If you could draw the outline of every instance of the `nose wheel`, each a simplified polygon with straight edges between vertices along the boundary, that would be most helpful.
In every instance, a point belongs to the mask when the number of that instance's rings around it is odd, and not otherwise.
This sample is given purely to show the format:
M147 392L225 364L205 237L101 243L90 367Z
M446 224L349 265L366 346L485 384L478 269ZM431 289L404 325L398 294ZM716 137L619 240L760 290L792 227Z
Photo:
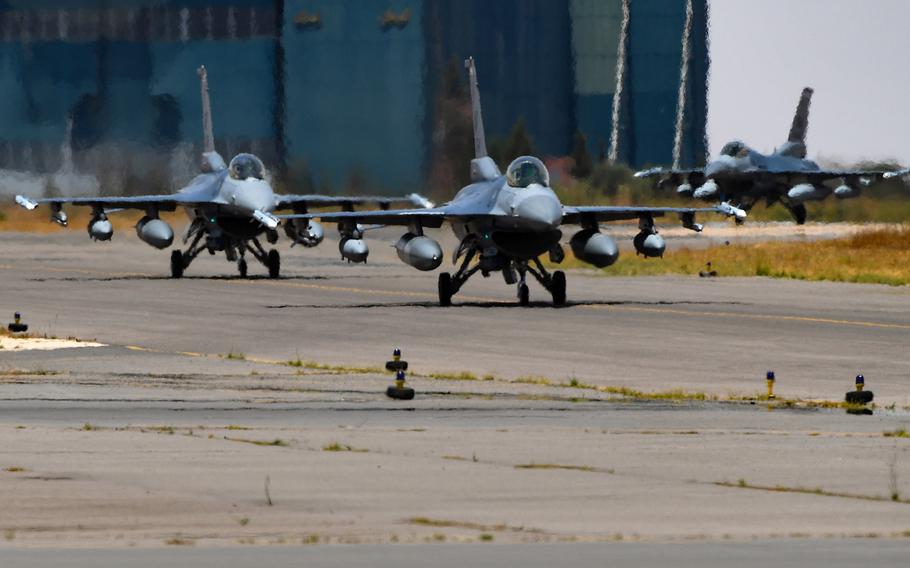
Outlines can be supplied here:
M176 279L183 276L185 265L182 251L178 250L172 251L170 262L171 276Z
M272 248L267 255L267 260L266 264L269 272L269 277L273 279L278 278L280 273L280 255L278 251Z
M529 306L529 288L525 283L521 283L518 288L518 298L520 306Z
M445 307L451 306L452 296L454 295L455 291L453 286L451 274L447 272L439 274L438 283L438 288L439 302L440 306Z

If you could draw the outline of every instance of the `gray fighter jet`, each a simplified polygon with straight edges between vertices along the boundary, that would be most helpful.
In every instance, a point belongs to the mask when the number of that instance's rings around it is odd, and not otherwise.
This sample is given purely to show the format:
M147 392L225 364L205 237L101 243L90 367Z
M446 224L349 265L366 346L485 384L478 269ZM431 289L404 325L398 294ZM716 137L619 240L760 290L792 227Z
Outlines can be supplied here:
M802 92L786 143L769 155L759 153L740 141L732 141L723 146L719 157L704 168L688 169L665 169L660 167L637 172L636 177L661 176L660 186L675 186L679 195L712 201L729 200L748 212L756 202L764 199L768 206L779 201L789 210L798 224L804 224L807 214L804 202L823 199L831 194L840 199L858 197L862 188L881 178L887 172L858 170L824 170L814 161L806 159L807 150L805 140L808 127L809 110L813 89L805 88Z
M310 207L337 206L349 211L359 204L372 204L387 209L394 203L404 202L425 206L425 199L413 194L404 198L364 197L342 197L318 195L276 195L271 187L268 174L261 160L252 154L240 153L227 164L215 150L206 67L200 67L198 71L200 77L203 114L204 148L201 165L202 173L175 194L126 197L92 197L58 198L33 200L20 195L15 200L21 207L31 210L44 203L51 207L51 220L63 226L67 226L68 218L63 209L64 204L92 207L93 214L88 229L89 236L95 241L110 241L114 232L107 214L127 209L144 210L145 216L135 225L139 238L155 248L164 249L172 245L174 230L158 216L160 211L174 211L178 206L185 209L191 221L183 238L184 244L190 243L184 251L174 250L171 257L171 276L181 278L185 270L201 252L224 252L228 261L236 262L241 278L247 275L246 251L265 266L271 278L278 278L280 270L280 255L276 249L266 251L258 239L264 234L270 244L277 243L279 221L273 213L277 210L291 210L297 213L306 213ZM324 237L324 229L317 221L292 221L285 225L285 232L294 242L309 247L318 245ZM349 256L364 262L368 252L365 242L352 239L347 245Z
M633 241L637 252L651 258L662 256L666 245L654 226L654 218L667 214L678 214L684 227L697 231L703 228L694 221L697 212L716 212L743 217L745 213L726 204L704 209L651 207L563 206L549 185L549 175L543 163L535 157L525 156L514 159L503 176L494 161L487 155L476 74L473 58L465 62L469 75L476 157L470 165L472 183L460 190L453 200L441 206L427 209L407 209L378 212L343 212L279 216L286 219L310 219L318 217L327 222L338 222L342 240L361 238L359 223L408 226L408 230L394 245L402 261L422 271L434 270L443 262L443 253L438 242L425 235L423 229L440 227L446 221L461 241L454 253L453 263L461 262L456 274L440 273L438 281L439 304L448 307L454 294L477 272L487 277L492 272L501 271L507 284L517 284L519 303L525 305L530 301L526 277L528 272L552 295L554 305L563 305L566 299L566 278L562 271L548 272L538 257L547 253L552 262L559 263L564 259L561 225L579 225L580 229L569 242L576 257L597 267L605 267L617 261L619 250L612 238L600 232L599 222L638 219L640 231Z

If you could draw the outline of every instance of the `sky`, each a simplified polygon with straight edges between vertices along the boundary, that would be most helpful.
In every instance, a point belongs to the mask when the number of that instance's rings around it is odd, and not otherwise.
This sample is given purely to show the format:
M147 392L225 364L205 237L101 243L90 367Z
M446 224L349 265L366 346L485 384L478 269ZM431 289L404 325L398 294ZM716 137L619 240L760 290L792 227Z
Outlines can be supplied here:
M865 160L893 159L910 165L910 0L710 0L710 43L711 65L708 130L710 154L714 157L725 142L740 138L758 151L771 151L786 139L801 90L807 85L814 88L807 141L810 158L849 163Z

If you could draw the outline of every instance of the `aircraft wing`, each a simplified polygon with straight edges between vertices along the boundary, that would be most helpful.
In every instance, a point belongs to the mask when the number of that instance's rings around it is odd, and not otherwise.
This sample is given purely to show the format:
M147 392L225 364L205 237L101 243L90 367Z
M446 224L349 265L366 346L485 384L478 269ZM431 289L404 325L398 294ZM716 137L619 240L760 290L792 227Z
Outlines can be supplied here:
M567 206L563 208L563 224L581 224L589 222L604 222L639 219L651 217L660 217L670 213L679 215L685 226L694 225L694 216L698 213L717 213L729 216L733 216L741 220L746 217L746 213L742 210L726 203L722 203L714 207L705 208L659 207L609 206Z
M324 222L346 222L373 225L409 225L413 223L420 223L423 227L439 228L450 213L445 207L435 207L437 208L384 210L376 211L350 211L304 214L279 215L276 217L283 220L302 219L312 219L317 218Z
M399 197L377 196L362 196L358 197L346 196L306 195L276 195L276 210L291 209L297 211L304 212L311 208L331 207L333 206L340 207L346 211L353 211L356 205L370 205L377 206L383 210L387 210L394 204L408 204L418 207L431 207L432 203L422 196L414 193Z
M177 194L122 197L64 197L58 198L32 199L20 195L16 195L16 203L26 209L32 210L43 204L54 206L69 205L98 207L105 210L116 209L148 209L152 204L162 211L174 211L177 206L192 206L202 204L196 195Z
M704 170L702 168L684 169L665 169L661 167L656 167L636 172L632 175L637 178L647 178L659 176L664 176L669 177L674 176L678 176L682 177L694 174L703 174Z

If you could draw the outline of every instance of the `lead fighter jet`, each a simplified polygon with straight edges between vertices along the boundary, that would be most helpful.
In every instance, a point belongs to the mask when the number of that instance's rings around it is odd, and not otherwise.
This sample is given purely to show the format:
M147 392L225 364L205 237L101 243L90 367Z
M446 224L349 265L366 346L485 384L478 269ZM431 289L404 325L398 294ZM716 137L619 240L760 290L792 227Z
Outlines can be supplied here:
M388 209L392 203L406 202L425 206L427 202L420 196L412 194L403 198L365 197L341 197L318 195L276 195L271 187L265 167L259 158L249 153L238 154L227 165L215 148L206 68L199 67L203 113L204 148L201 164L202 173L175 194L126 197L82 197L33 200L20 195L16 195L16 203L31 211L43 203L51 207L51 220L65 227L69 222L62 205L67 204L92 207L93 214L87 231L94 241L109 241L114 231L107 214L127 209L140 209L146 214L136 225L138 237L155 248L164 249L172 245L174 234L172 228L158 216L160 211L174 211L178 206L185 209L191 221L183 238L184 244L191 242L184 251L174 249L171 256L171 276L181 278L185 270L201 252L223 252L229 262L236 262L241 278L247 275L246 251L265 266L271 278L278 278L280 270L280 255L276 249L266 251L258 239L263 233L271 244L277 243L279 221L272 212L283 209L303 214L311 207L338 206L351 211L355 205L370 203ZM285 224L285 232L294 242L309 247L319 245L325 233L318 221L295 221ZM369 251L362 240L356 239L346 243L349 258L364 262Z
M563 305L566 299L566 279L563 271L548 272L538 258L546 252L554 264L564 260L561 225L580 225L581 229L571 238L570 245L576 257L597 267L606 267L617 260L619 252L615 242L599 230L599 222L638 219L640 231L633 241L637 252L649 257L662 256L666 245L654 226L654 218L667 214L678 214L684 227L697 231L703 228L694 222L696 212L716 212L743 217L745 213L726 204L704 209L651 207L563 206L549 185L549 175L543 163L535 157L523 156L514 160L503 176L493 160L487 155L475 66L472 58L465 62L469 75L474 128L475 156L470 165L472 184L461 189L452 201L436 208L391 210L382 212L343 212L278 216L285 219L310 219L318 217L324 221L338 223L342 238L360 238L359 223L408 226L408 230L395 245L400 260L420 270L435 270L444 260L439 243L424 234L424 228L437 228L447 221L461 241L454 254L453 263L463 258L456 274L440 273L438 281L439 304L448 307L454 294L478 271L485 276L500 270L507 284L518 284L519 304L528 305L530 295L525 276L529 273L552 295L554 305Z
M886 171L844 170L825 170L812 160L806 159L807 149L805 140L808 127L809 109L813 92L812 88L805 88L802 92L786 143L769 155L759 153L740 141L733 141L724 145L718 158L703 168L667 170L659 167L637 172L636 177L661 177L660 186L675 185L679 195L707 200L731 200L748 212L756 202L764 199L768 205L779 201L790 211L797 224L805 224L807 213L804 202L823 199L831 194L840 199L859 197L862 188L885 176Z

